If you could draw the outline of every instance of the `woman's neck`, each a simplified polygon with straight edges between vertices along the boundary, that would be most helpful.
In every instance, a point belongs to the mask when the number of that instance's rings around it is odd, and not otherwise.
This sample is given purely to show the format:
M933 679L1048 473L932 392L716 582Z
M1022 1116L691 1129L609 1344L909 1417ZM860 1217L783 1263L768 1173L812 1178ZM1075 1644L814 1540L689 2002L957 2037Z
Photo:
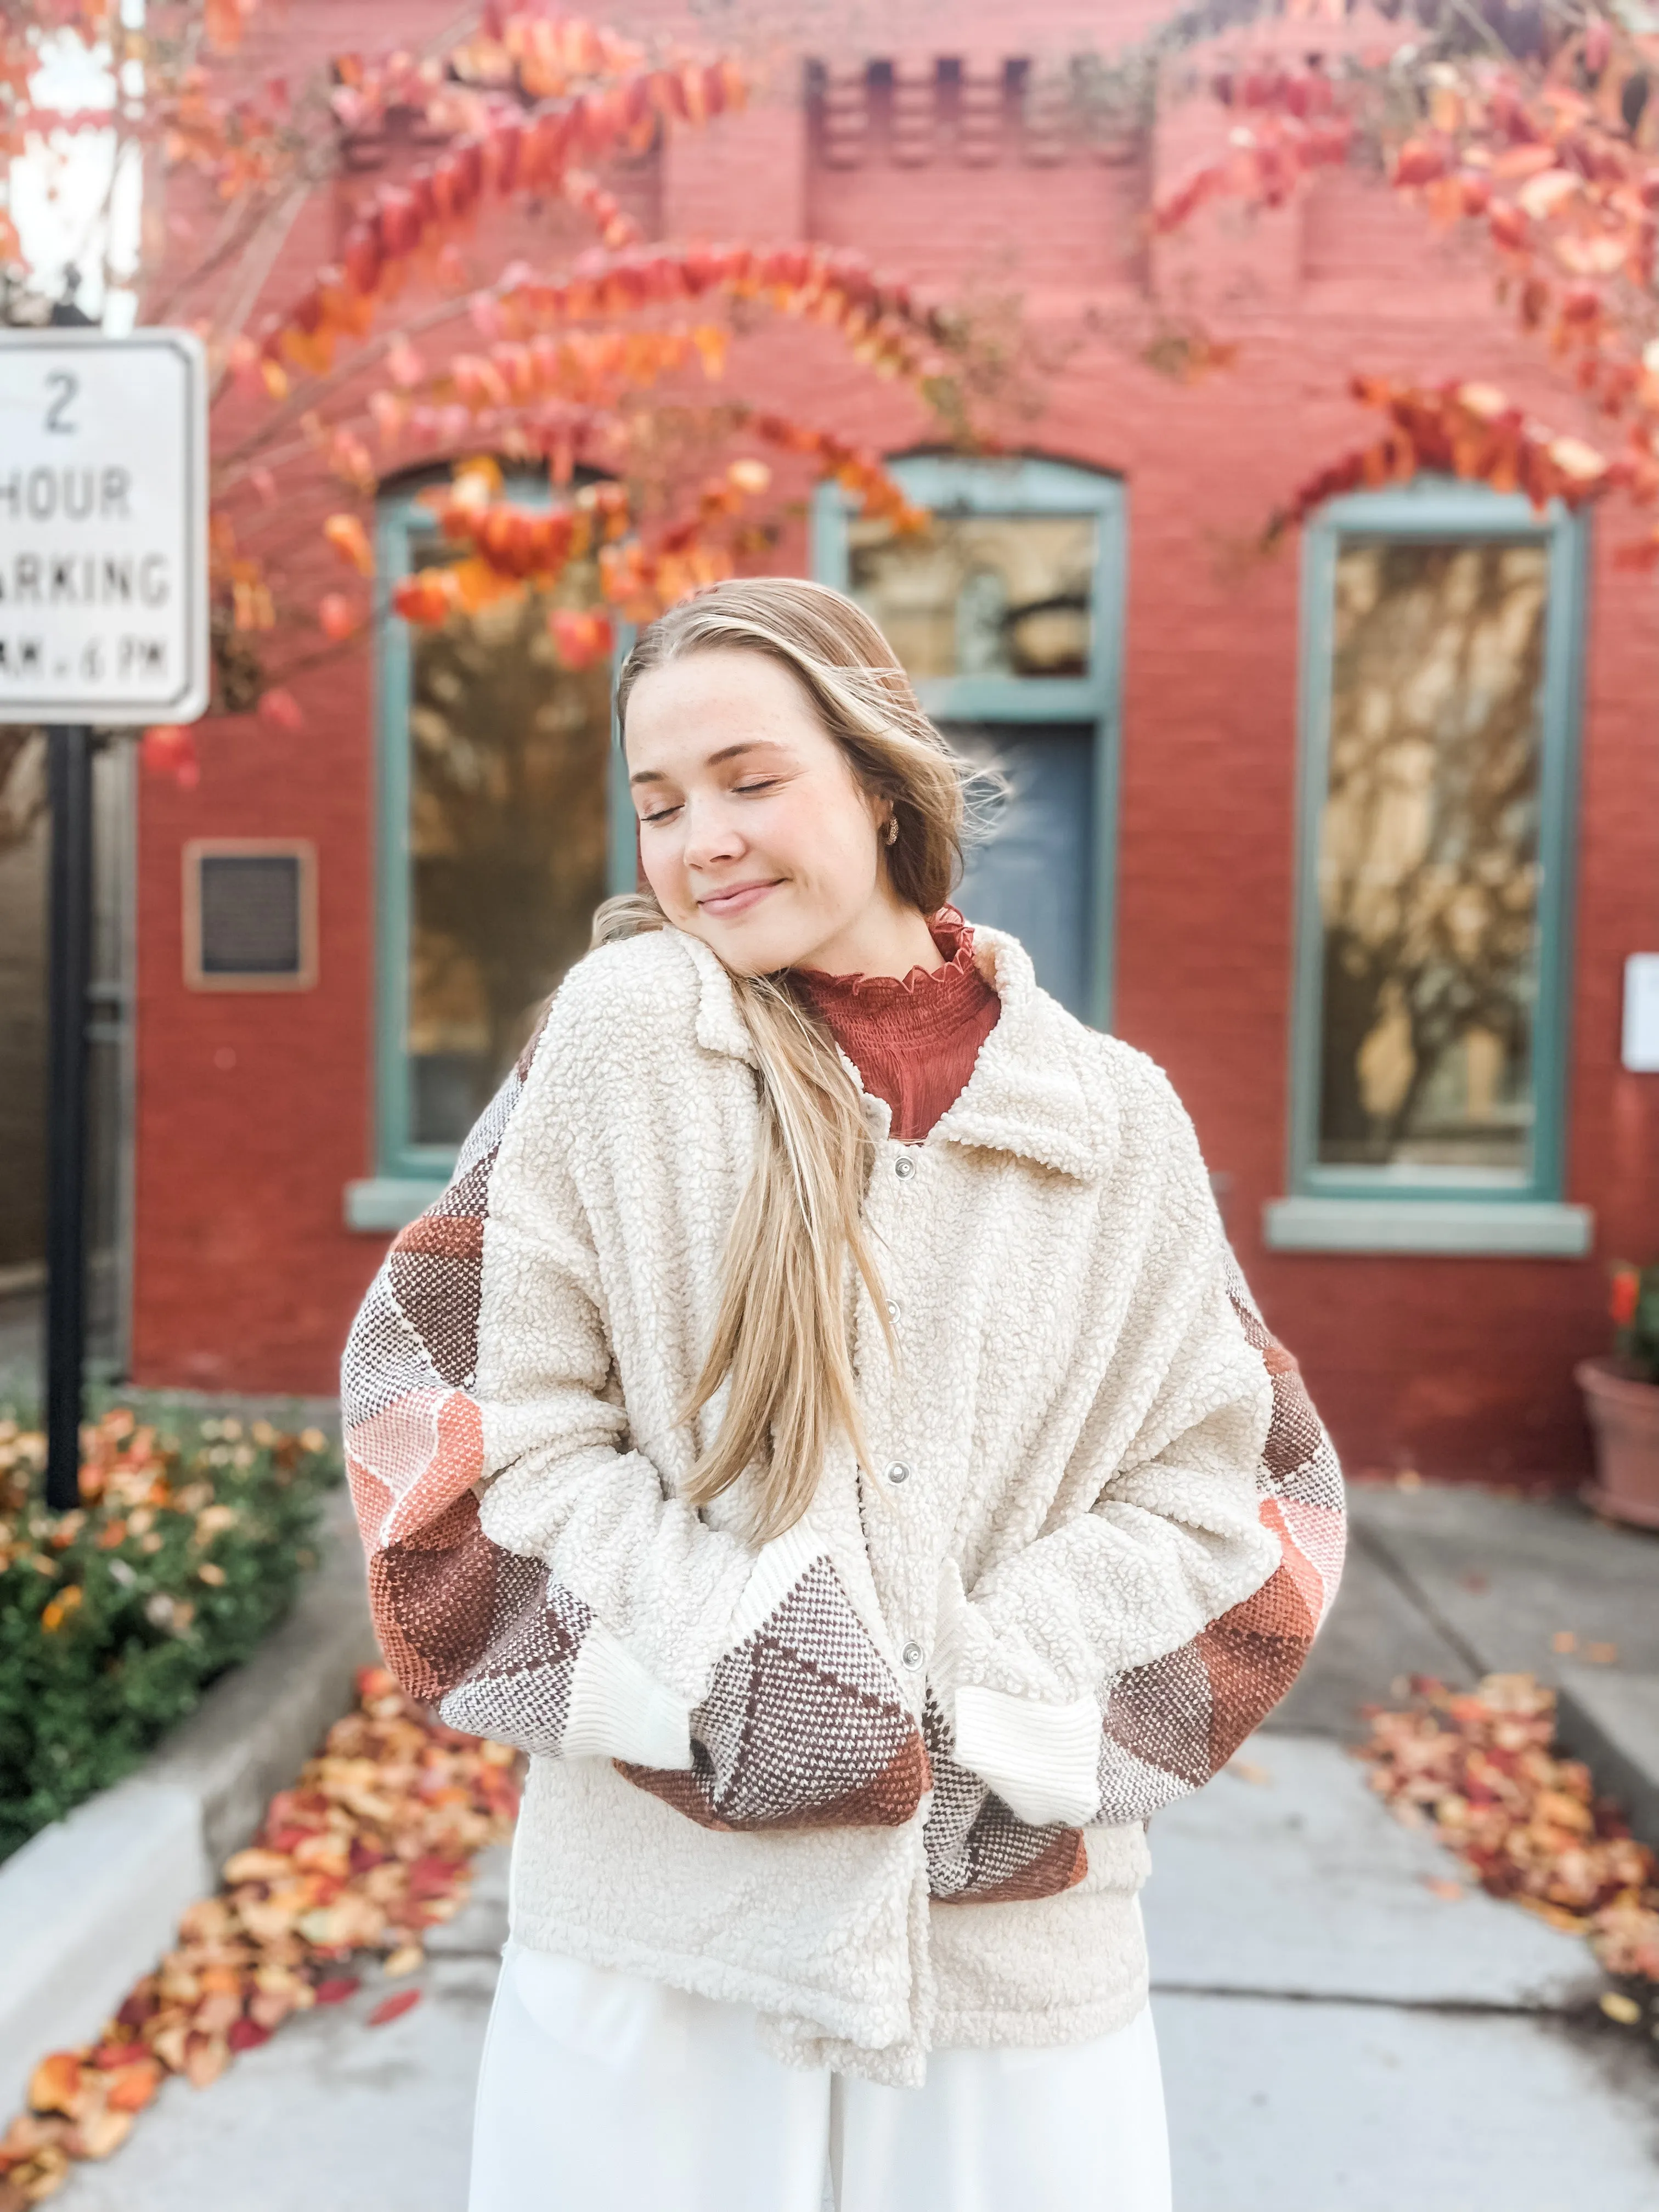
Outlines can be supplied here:
M902 979L917 967L933 973L945 963L932 935L927 918L916 908L899 900L884 885L851 924L793 965L798 968L834 975L858 975Z

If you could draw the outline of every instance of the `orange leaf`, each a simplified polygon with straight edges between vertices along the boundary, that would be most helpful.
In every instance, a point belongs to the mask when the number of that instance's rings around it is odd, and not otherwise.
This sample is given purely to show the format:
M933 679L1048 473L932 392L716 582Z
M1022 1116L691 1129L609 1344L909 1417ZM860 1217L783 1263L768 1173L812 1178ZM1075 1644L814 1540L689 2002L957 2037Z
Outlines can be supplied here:
M137 2112L150 2101L163 2076L163 2069L155 2059L147 2057L115 2070L110 2078L106 2101L112 2109L125 2112Z
M1509 148L1497 155L1491 165L1492 175L1500 179L1525 179L1554 168L1557 158L1554 149L1551 145L1538 143L1523 143Z
M229 2061L230 2054L228 2045L222 2034L203 2035L191 2033L186 2043L183 2071L194 2087L200 2088L209 2086L223 2072Z
M324 534L342 558L365 576L372 575L374 568L374 553L362 522L354 514L337 513L328 518L324 526Z
M90 2114L80 2123L64 2147L80 2157L92 2160L100 2160L111 2155L126 2138L134 2124L134 2115L129 2112L107 2108Z
M59 2112L73 2118L78 2111L83 2096L79 2053L61 2051L49 2055L38 2063L31 2078L27 2100L32 2109L40 2112Z

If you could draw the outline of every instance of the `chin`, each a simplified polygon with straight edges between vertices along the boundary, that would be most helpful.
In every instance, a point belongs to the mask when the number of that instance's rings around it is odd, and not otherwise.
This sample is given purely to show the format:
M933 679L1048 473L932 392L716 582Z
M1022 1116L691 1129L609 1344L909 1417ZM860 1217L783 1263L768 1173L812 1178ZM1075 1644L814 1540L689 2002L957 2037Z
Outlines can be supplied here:
M749 937L738 929L704 926L696 932L716 954L725 966L736 974L747 976L769 975L793 964L797 956L792 950L779 945L769 937Z
M732 972L746 976L769 975L801 962L809 948L799 942L799 933L780 929L769 916L764 921L758 915L747 927L742 920L728 922L708 920L699 913L690 933L702 939Z

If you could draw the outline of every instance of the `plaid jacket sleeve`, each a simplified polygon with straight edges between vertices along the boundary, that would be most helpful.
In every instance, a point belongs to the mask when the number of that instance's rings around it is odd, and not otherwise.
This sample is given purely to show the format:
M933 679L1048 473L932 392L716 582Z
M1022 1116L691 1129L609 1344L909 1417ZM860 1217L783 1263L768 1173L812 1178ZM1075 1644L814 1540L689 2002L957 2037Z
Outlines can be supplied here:
M372 1605L386 1660L409 1692L436 1705L448 1724L551 1757L603 1757L690 1819L720 1828L902 1824L914 1814L930 1778L919 1729L809 1524L756 1553L672 1496L656 1468L629 1443L595 1290L586 1224L556 1157L536 1158L533 1224L500 1167L548 1033L543 1030L468 1139L445 1194L396 1238L350 1332L342 1383L349 1474L368 1560Z
M1000 1565L969 1598L947 1565L926 1724L937 1785L927 1835L935 1896L962 1900L1050 1894L1079 1879L1086 1868L1081 1827L1139 1820L1210 1779L1291 1686L1338 1586L1346 1535L1338 1462L1292 1359L1267 1328L1216 1222L1207 1272L1214 1277L1132 1448L1093 1505ZM1188 1370L1233 1376L1188 1422L1170 1419ZM1212 1214L1206 1190L1194 1206Z

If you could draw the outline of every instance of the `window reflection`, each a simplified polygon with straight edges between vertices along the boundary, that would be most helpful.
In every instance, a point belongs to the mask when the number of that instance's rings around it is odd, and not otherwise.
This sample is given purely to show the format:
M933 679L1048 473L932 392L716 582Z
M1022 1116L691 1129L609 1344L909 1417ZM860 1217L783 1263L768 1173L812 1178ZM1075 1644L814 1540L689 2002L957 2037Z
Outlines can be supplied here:
M1512 1180L1527 1170L1531 1133L1533 1029L1538 978L1538 809L1547 550L1540 544L1350 543L1337 558L1329 776L1322 824L1319 884L1324 938L1319 1161L1326 1164L1471 1169Z
M1093 516L935 514L926 533L895 538L883 523L854 520L848 527L852 591L877 621L912 678L985 675L1053 678L1085 676L1089 669L1097 526Z
M532 593L451 617L441 629L413 630L410 728L410 919L408 1004L411 1141L452 1145L464 1137L528 1036L541 1003L587 945L592 912L605 894L611 672L606 662L574 673L560 666L545 623L551 605L596 605L596 577L568 570L553 594ZM414 566L445 557L434 543L411 546Z

